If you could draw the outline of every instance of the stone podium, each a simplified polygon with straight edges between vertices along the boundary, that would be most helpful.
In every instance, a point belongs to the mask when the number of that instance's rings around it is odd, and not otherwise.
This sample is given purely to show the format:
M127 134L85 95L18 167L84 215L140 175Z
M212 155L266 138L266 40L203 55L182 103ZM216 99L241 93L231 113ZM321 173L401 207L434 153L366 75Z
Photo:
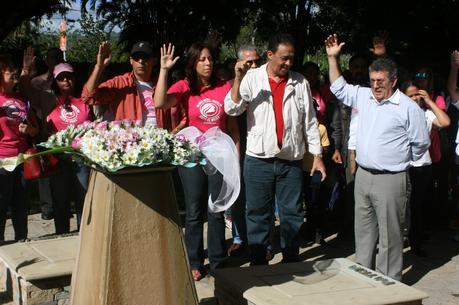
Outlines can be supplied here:
M115 174L109 174L94 170L92 171L84 206L81 224L80 242L75 270L72 277L71 305L129 305L138 304L161 305L198 305L198 299L190 271L182 234L172 178L172 167L167 168L144 168L132 170L124 170Z

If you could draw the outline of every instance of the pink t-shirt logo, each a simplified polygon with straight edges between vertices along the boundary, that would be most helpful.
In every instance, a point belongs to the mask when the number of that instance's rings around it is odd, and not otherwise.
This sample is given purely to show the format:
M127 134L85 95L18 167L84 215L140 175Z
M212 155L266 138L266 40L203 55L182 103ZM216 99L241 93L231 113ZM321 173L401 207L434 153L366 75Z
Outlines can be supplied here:
M70 125L71 124L75 124L78 120L78 118L80 111L77 106L73 105L70 105L71 109L71 111L67 111L63 106L60 106L60 120L61 120L65 123Z
M203 120L204 124L212 124L215 122L220 120L223 111L221 103L217 101L207 98L206 98L202 100L195 106L199 109L200 114L199 118Z
M25 120L26 116L25 109L22 103L16 100L12 99L8 99L3 103L2 108L3 108L5 113L8 118L8 120L12 120L17 122L21 122Z

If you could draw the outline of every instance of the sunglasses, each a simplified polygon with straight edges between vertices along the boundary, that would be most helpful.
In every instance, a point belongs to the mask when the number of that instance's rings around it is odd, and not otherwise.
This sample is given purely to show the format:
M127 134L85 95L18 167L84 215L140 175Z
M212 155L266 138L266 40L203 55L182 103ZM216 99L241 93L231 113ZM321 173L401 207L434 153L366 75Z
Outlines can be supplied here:
M262 59L260 58L261 59L254 60L250 60L246 62L249 66L251 66L255 63L258 67L259 66L262 64Z
M415 74L415 78L419 78L426 79L430 78L430 73L423 72L419 72Z
M145 54L146 53L135 53L131 55L131 58L135 61L139 61L140 59L144 60L148 60L152 58L153 56Z

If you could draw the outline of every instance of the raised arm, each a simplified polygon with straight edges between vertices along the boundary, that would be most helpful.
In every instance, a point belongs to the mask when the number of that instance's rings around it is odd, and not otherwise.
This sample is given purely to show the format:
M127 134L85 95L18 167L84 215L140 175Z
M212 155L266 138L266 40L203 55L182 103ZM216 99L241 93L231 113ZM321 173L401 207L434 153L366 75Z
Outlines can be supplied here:
M328 59L329 67L329 75L330 83L332 83L338 79L342 75L341 70L339 64L339 58L342 48L345 44L344 42L338 43L338 38L336 33L327 37L325 41L325 45Z
M160 50L161 55L160 60L160 70L155 90L154 99L155 107L168 109L176 105L177 99L174 94L167 94L167 83L168 75L170 70L175 64L180 57L174 57L175 46L169 43L168 46L163 45Z
M235 65L235 77L231 90L231 99L232 99L234 103L239 104L242 99L240 93L240 85L243 78L247 72L250 68L250 64L245 60L238 60Z
M19 83L19 87L22 94L30 98L32 94L31 77L32 79L32 70L34 70L35 63L35 59L34 50L32 47L28 47L28 48L24 50L23 58L23 62L21 72Z
M387 50L386 45L387 47L388 37L389 37L388 32L384 31L380 33L379 33L374 36L372 41L373 47L368 50L376 57L383 57L387 56Z
M96 61L94 68L86 84L86 88L88 93L92 93L97 87L100 83L100 79L102 74L105 69L109 64L112 56L110 43L108 41L104 41L100 43Z
M448 79L447 86L450 96L452 100L452 103L456 104L457 101L459 101L459 91L457 88L457 77L459 66L459 51L456 50L452 52L451 57L451 64L450 71Z
M445 128L449 126L450 124L450 119L446 112L439 108L436 104L430 97L427 91L423 90L419 90L419 95L422 97L426 104L431 110L435 115L436 118L432 123L435 127L440 128Z

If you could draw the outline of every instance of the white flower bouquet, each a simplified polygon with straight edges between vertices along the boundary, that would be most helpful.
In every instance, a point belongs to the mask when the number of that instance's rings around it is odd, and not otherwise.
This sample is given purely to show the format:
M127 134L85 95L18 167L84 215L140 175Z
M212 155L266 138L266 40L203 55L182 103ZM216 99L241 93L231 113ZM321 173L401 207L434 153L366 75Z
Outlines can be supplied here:
M16 166L28 158L45 154L64 152L80 156L92 166L110 172L115 172L128 167L141 167L153 165L169 165L192 166L202 161L203 157L197 145L190 142L182 137L175 136L167 131L150 125L142 126L128 120L111 122L101 121L89 122L76 126L71 126L50 136L47 141L38 145L48 149L33 155L20 155L10 160L3 159L3 166Z

